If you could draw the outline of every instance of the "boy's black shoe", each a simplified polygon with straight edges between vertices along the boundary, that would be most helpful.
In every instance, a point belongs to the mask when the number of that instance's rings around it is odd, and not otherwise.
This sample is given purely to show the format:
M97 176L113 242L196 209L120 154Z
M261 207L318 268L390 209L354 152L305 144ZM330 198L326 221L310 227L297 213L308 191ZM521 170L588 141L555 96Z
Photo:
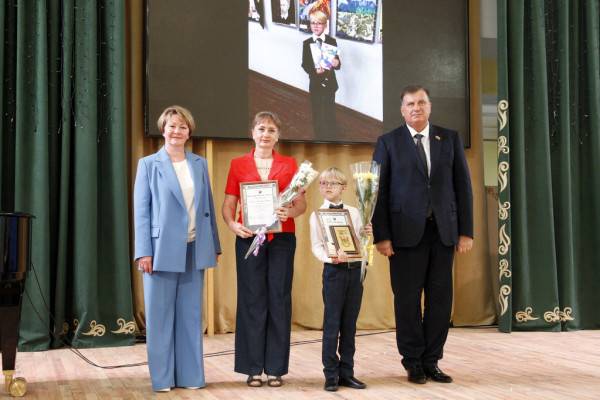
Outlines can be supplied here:
M432 366L424 366L424 371L426 376L430 379L436 382L445 383L451 383L453 380L450 376L446 374L436 365Z
M327 378L324 385L324 390L329 391L337 391L338 389L338 379L336 378Z
M419 384L425 384L426 382L426 376L424 371L421 365L414 365L416 366L406 367L406 368L408 376L408 381Z
M340 377L339 381L339 385L342 386L349 387L355 389L365 389L367 385L354 377L352 376L350 377Z

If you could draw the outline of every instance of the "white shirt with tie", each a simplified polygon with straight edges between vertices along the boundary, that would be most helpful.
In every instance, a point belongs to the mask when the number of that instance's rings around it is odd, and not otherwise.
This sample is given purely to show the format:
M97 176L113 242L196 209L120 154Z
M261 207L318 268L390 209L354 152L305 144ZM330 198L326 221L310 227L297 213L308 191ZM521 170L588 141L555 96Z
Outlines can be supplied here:
M427 162L428 176L430 176L431 168L430 145L430 140L429 136L430 127L429 122L426 127L420 132L418 132L413 128L407 124L407 126L416 146L417 140L414 135L420 134L424 136L421 139L426 157Z
M322 34L318 36L314 34L312 34L312 36L313 42L317 43L317 39L321 39L323 44L325 41L325 33L323 32Z

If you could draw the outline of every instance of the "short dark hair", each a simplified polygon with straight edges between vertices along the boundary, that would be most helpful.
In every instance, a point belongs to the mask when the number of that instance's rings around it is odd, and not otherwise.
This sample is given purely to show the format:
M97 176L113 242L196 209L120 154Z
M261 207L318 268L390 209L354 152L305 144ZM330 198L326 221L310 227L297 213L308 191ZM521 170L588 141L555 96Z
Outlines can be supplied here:
M404 87L400 95L400 101L402 104L403 100L403 99L406 94L412 94L422 90L426 93L428 98L430 99L430 95L429 91L426 87L419 85L409 85L405 87Z

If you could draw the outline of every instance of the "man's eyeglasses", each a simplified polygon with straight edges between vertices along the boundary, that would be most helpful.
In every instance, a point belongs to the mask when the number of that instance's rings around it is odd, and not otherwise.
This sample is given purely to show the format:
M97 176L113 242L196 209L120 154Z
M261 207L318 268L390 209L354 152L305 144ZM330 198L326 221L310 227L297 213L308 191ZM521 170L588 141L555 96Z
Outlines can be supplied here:
M327 187L336 187L341 186L344 184L340 182L338 182L321 181L318 183L322 186Z
M322 26L320 25L325 25L325 23L319 22L315 22L311 21L310 24L313 25L317 25Z

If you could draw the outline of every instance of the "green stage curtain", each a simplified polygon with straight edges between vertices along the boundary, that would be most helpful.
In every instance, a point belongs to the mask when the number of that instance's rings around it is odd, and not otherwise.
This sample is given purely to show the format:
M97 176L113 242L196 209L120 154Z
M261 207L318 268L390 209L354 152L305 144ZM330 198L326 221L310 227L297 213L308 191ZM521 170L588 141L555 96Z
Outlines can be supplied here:
M20 211L34 214L32 256L34 269L28 276L23 302L20 335L20 349L28 352L61 346L64 340L77 348L133 344L135 325L132 314L127 189L125 75L125 3L119 0L79 0L47 1L9 0L0 2L0 33L3 39L0 54L2 124L0 128L1 198L3 211Z
M600 328L600 161L600 0L563 1L555 0L498 0L499 122L499 298L501 306L500 329L506 332L513 330L540 330L553 331Z

